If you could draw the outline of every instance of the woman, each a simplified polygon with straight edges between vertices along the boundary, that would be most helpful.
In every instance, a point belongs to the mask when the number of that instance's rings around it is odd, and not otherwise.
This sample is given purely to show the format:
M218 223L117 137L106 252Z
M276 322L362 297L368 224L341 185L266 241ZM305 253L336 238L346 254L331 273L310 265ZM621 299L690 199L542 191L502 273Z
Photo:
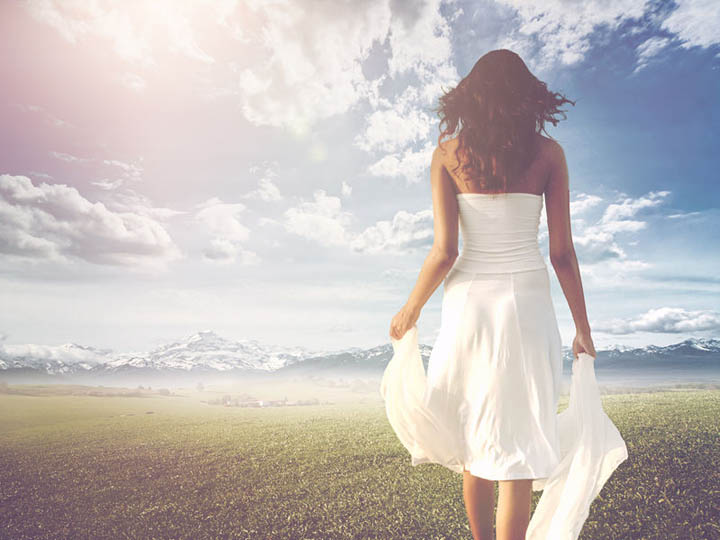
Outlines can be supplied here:
M441 328L428 363L425 403L436 419L442 419L443 441L456 460L427 459L462 471L464 498L471 530L475 540L493 538L494 480L499 482L496 524L497 539L523 539L529 522L533 479L547 478L559 460L556 418L562 364L561 341L550 293L549 274L536 239L544 197L549 235L549 258L570 307L577 331L571 347L576 358L582 352L595 356L570 224L568 172L562 146L542 134L545 120L557 124L558 107L571 101L546 89L546 84L534 77L518 55L502 48L485 54L457 86L440 98L441 133L431 161L431 186L434 221L434 243L405 306L391 319L390 336L398 340L417 323L421 309L442 282L444 286ZM462 230L463 250L458 257L458 227ZM440 139L459 130L455 137L441 143Z

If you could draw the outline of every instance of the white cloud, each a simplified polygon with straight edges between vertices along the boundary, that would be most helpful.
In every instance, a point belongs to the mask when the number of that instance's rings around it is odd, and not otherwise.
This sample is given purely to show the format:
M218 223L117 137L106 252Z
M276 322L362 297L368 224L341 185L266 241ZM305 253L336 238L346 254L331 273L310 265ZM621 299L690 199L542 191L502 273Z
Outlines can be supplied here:
M441 0L430 0L422 3L404 2L392 2L393 16L389 36L391 55L388 61L388 72L391 77L408 72L414 73L420 81L420 101L427 104L432 103L441 92L440 85L457 81L457 72L452 61L452 43L451 38L452 30L449 23L440 12Z
M426 113L415 108L409 95L413 95L417 100L417 89L410 87L396 100L391 108L377 110L369 114L366 119L367 125L364 132L355 137L354 145L368 152L373 151L394 152L416 142L425 140L429 134L432 120Z
M603 200L601 197L584 193L579 193L574 200L570 201L570 211L571 217L585 212L589 209L598 205Z
M375 42L382 42L387 35L391 13L386 0L373 0L362 3L338 2L322 3L313 2L276 4L272 3L256 4L247 11L245 23L248 33L247 38L253 51L246 59L262 58L262 62L253 62L234 66L239 75L241 108L247 119L254 124L284 127L295 133L305 134L316 120L345 112L354 104L373 92L373 83L365 78L361 66Z
M675 34L684 48L699 47L707 48L720 42L720 4L715 0L676 0L677 7L662 23L661 28Z
M412 213L402 210L396 213L391 221L381 220L366 228L361 233L354 233L348 229L354 219L352 214L343 210L341 198L327 195L324 190L315 190L313 202L305 201L285 212L284 227L289 232L307 238L325 246L333 246L350 247L354 252L401 254L409 253L418 248L429 247L433 241L432 208Z
M260 260L256 253L243 247L250 237L250 230L241 221L241 215L246 211L246 206L241 203L223 203L218 197L214 197L197 205L199 209L193 218L197 222L203 224L211 234L210 245L204 249L203 254L206 260L214 262L225 263L239 262L244 265L250 265L257 264Z
M590 0L569 4L562 0L548 0L541 2L528 2L521 0L499 0L500 3L514 9L518 19L517 29L511 32L498 44L496 48L509 48L518 52L529 64L530 69L544 70L553 67L558 61L563 65L571 65L581 62L592 47L592 41L599 39L596 32L613 30L632 19L639 19L644 15L649 2L633 0ZM532 66L530 54L522 55L526 49L529 53L538 44L539 48L532 59L538 66Z
M379 97L380 85L389 77L413 73L419 81L412 100L404 109L383 111L372 117L369 132L359 143L365 146L378 145L383 137L405 137L405 143L427 133L426 116L418 106L430 104L441 92L440 84L448 85L457 80L457 73L451 61L450 27L440 13L440 0L417 4L372 0L364 3L312 3L275 5L270 3L253 7L248 26L258 29L248 39L258 50L257 55L265 58L262 64L234 66L241 88L240 97L246 118L255 124L287 127L295 133L304 134L316 120L343 113L359 101L366 98L373 108L382 103L391 110L388 101ZM382 74L374 80L367 80L361 68L372 47L387 40L389 44L388 74ZM413 118L414 126L402 126L403 134L383 132L383 126L401 127L396 116L404 112L406 121ZM322 28L322 32L309 32L308 28Z
M97 186L104 190L108 191L112 191L117 189L122 186L124 181L122 178L113 180L107 179L109 178L105 178L98 181L91 182L92 184Z
M433 218L431 208L414 213L403 211L397 212L391 221L379 221L374 225L366 229L354 238L351 245L353 250L360 252L374 253L383 252L399 254L407 253L418 248L429 248L433 241Z
M419 80L417 84L406 84L403 91L392 99L372 98L371 103L376 110L367 115L365 130L355 138L354 145L366 151L379 153L381 157L367 169L369 173L376 176L403 177L408 185L420 181L436 145L435 140L428 140L433 119L427 112L429 106L433 105L444 90L456 84L459 77L452 60L451 30L448 21L440 14L440 2L432 1L421 4L394 3L389 40L391 55L388 61L388 76L412 75ZM418 151L412 148L418 144L423 145ZM456 16L463 11L459 9L454 12Z
M73 257L97 264L133 267L137 265L159 268L181 256L179 250L164 227L150 216L137 213L112 211L100 202L93 203L83 197L75 188L62 184L39 183L36 187L28 177L3 174L0 178L0 252L18 257L62 260Z
M352 214L343 210L340 198L332 196L328 196L324 190L318 189L313 192L314 201L310 202L306 201L302 202L297 206L289 209L284 213L285 227L288 232L314 240L323 245L346 245L349 240L349 234L346 229L352 221Z
M448 85L458 79L452 62L451 27L440 11L442 0L432 0L416 4L386 0L369 0L365 2L245 2L238 0L156 0L152 2L113 2L105 0L30 0L24 4L33 18L53 28L70 43L77 44L98 39L109 44L115 55L139 68L150 68L159 64L159 53L172 52L213 66L213 78L208 78L208 71L198 71L193 75L206 89L208 97L235 96L245 117L252 123L286 128L295 134L305 135L317 120L343 113L365 98L374 106L379 103L380 86L389 76L384 73L369 81L362 69L372 49L387 42L389 46L388 71L390 77L414 75L418 78L417 97L420 104L431 104L441 92L440 84ZM227 59L216 59L202 43L215 42L221 37L236 45L234 54ZM136 68L117 74L121 83L135 91L142 91L146 84L144 74ZM410 115L423 119L423 113L418 109ZM205 36L208 28L219 35Z
M663 203L665 198L669 195L670 191L657 191L638 198L624 198L621 202L609 204L605 209L600 219L593 225L585 226L583 221L578 223L583 226L579 232L574 231L573 240L578 252L578 258L583 264L605 263L614 259L618 269L630 270L644 268L648 266L646 262L629 260L627 254L618 241L617 237L618 233L630 233L640 231L646 227L646 222L635 217L642 209L655 207ZM587 208L589 198L583 198L579 203L581 209ZM591 200L593 205L600 201Z
M259 179L259 187L245 194L243 197L251 199L258 199L269 202L282 200L282 196L278 188L271 179L266 176Z
M613 334L629 334L637 332L676 333L707 331L720 331L720 315L717 311L703 310L692 311L674 307L663 307L649 310L647 312L636 317L623 319L614 319L605 322L593 323L593 329Z
M669 38L654 36L649 38L637 47L636 52L638 59L638 64L633 72L636 72L644 68L650 59L655 56L672 41Z
M372 175L377 176L397 177L405 179L407 185L417 183L423 180L425 171L429 168L433 151L436 145L433 141L428 141L423 148L417 151L410 148L398 153L389 154L370 166L368 170Z
M141 179L143 169L140 165L129 163L114 159L110 160L104 159L103 163L107 165L111 165L120 168L124 173L127 179L137 181ZM139 159L142 161L142 158Z
M85 162L92 161L92 158L84 158L61 152L51 151L50 154L54 157L63 161L70 162Z
M186 214L188 212L169 208L156 206L148 197L130 188L125 188L123 191L115 192L105 198L105 202L107 206L113 210L120 211L127 211L147 216L162 221L175 216Z
M697 211L692 211L690 212L680 212L672 214L667 215L666 217L671 219L688 218L688 217L701 216L703 212Z
M664 198L670 194L670 191L654 191L645 196L637 198L626 198L621 202L608 205L602 217L601 222L605 225L610 225L621 220L634 216L640 209L650 207L658 206L664 202Z
M95 185L106 191L115 191L129 182L137 183L142 181L143 166L138 163L128 163L120 160L112 159L103 159L102 164L113 168L115 171L120 170L120 176L114 179L104 178L100 180L92 181L91 184ZM92 158L84 158L83 161L92 161ZM138 158L138 162L142 162L142 158Z
M342 182L341 191L342 197L346 198L350 197L352 192L352 188L347 182L343 180Z

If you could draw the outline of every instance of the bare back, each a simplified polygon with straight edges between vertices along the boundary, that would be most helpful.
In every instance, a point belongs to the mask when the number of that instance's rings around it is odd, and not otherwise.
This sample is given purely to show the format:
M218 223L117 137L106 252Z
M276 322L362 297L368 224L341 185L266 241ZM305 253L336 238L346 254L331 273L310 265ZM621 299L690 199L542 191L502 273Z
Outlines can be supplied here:
M541 195L545 192L551 164L547 154L546 147L553 141L537 133L534 142L536 151L536 157L530 165L522 178L511 180L508 192L523 192ZM469 179L462 169L458 167L459 163L455 155L459 143L456 137L441 143L443 165L453 182L458 193L492 193L481 188L476 181ZM459 151L458 155L463 162L463 152Z

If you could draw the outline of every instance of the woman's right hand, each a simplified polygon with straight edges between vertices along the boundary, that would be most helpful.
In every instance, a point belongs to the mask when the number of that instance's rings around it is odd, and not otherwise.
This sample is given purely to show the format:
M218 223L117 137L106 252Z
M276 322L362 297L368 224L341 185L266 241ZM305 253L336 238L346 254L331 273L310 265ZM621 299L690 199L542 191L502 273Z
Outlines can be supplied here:
M595 358L596 354L594 344L589 331L587 332L577 332L572 345L573 355L576 360L578 357L579 353L584 352Z

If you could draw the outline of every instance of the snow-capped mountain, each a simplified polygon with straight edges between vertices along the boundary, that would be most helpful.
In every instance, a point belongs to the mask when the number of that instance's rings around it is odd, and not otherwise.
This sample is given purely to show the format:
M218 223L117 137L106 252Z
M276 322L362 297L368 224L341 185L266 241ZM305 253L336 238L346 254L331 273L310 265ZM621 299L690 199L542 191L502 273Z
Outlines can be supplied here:
M720 365L717 361L720 354L720 340L712 338L689 338L677 343L664 346L650 345L635 348L624 346L617 346L597 352L596 367L607 368L641 368L646 366L658 368L665 367L688 369L713 365ZM566 359L572 359L572 352L568 349L566 353Z
M135 372L174 373L218 373L229 372L268 373L300 361L317 353L300 347L288 347L265 345L250 339L235 341L225 339L210 330L198 332L182 340L158 347L147 352L115 353L107 349L98 349L71 344L56 346L14 345L0 346L0 377L15 379L17 375L25 379L32 374L47 376L109 376Z
M211 331L207 330L196 333L181 341L164 345L145 353L120 353L104 364L101 368L107 371L114 371L135 368L141 368L159 370L181 370L185 371L198 370L222 371L241 370L267 372L292 364L310 356L315 353L299 347L293 348L263 345L255 340L230 341Z
M18 369L27 369L43 371L49 374L63 374L72 373L78 370L89 370L97 366L104 365L113 358L112 351L108 349L101 349L70 343L58 346L28 345L0 345L0 374L3 370Z

